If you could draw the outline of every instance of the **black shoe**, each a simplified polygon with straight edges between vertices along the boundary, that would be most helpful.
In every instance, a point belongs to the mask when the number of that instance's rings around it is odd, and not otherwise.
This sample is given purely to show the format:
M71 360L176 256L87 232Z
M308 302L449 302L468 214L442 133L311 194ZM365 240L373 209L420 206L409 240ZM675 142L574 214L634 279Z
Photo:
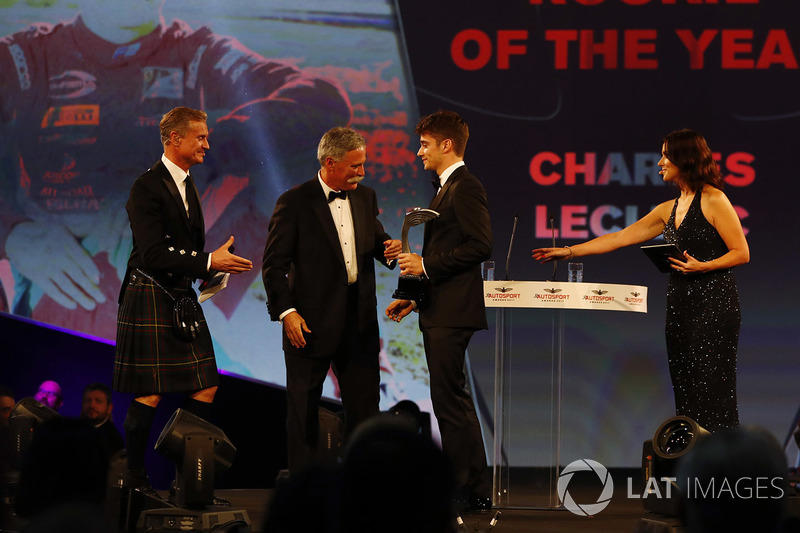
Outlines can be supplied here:
M284 487L288 485L290 481L290 471L287 469L283 469L278 472L275 481L275 487L276 489Z

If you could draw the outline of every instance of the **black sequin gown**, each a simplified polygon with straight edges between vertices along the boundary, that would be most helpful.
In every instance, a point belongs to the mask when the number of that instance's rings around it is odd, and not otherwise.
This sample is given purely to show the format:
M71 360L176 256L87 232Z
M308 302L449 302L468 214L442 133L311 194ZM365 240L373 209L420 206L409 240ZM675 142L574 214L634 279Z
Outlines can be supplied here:
M741 319L737 288L731 269L722 269L702 274L686 275L676 272L671 273L667 292L666 339L669 368L673 385L677 414L690 417L707 430L712 431L722 428L739 427L736 391L737 350ZM710 261L727 253L728 249L718 232L705 218L701 209L701 192L697 192L680 226L675 226L676 201L663 233L666 243L674 243L700 261Z

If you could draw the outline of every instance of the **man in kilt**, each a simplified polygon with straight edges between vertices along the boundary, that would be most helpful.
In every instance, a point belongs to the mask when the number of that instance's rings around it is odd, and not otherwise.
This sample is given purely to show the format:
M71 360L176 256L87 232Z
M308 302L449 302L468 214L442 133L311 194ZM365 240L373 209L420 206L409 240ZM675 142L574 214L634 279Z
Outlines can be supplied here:
M194 279L209 277L211 271L238 273L250 271L252 262L229 252L234 236L212 253L204 252L205 230L199 195L189 173L190 166L201 163L209 146L205 112L185 107L175 107L161 118L160 131L164 152L160 160L134 182L126 205L133 237L133 245L119 299L113 384L116 391L134 394L124 425L127 446L128 470L124 482L129 487L155 496L144 467L144 458L155 410L163 393L188 393L182 408L207 420L219 381L211 337L192 286ZM173 317L175 303L187 296L198 327L188 334L177 328Z

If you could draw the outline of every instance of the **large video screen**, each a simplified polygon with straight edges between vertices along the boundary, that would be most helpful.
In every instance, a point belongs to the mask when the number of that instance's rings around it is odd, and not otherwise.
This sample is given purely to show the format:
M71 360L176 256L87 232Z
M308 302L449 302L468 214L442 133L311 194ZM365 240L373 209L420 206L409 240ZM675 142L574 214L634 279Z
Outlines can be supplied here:
M131 1L25 2L3 3L0 31L6 36L0 52L2 120L2 283L7 311L111 341L115 339L117 300L132 242L125 206L132 182L161 157L158 123L162 114L180 104L208 111L211 149L205 163L191 169L202 197L209 250L218 247L233 234L237 252L257 264L250 274L235 277L227 289L204 305L221 370L275 384L285 382L279 325L268 320L260 268L269 219L278 196L288 188L314 177L318 169L315 145L329 127L349 124L368 138L368 183L379 192L383 223L396 236L406 208L415 204L417 170L411 136L416 119L392 6L383 2L191 2ZM401 360L392 365L386 358L386 375L403 368ZM381 277L385 293L396 276ZM327 393L335 397L332 383Z

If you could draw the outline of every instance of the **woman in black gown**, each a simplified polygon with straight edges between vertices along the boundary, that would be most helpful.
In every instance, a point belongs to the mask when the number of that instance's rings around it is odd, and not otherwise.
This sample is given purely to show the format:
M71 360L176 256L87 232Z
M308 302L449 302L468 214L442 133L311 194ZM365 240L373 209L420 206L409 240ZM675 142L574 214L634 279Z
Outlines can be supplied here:
M679 198L662 203L641 219L625 228L570 247L534 249L533 258L543 262L604 253L652 239L662 233L666 243L675 243L684 253L684 260L673 259L667 295L666 338L669 367L673 385L677 414L688 416L709 431L739 426L736 396L736 358L741 318L737 290L731 268L749 262L749 248L739 219L730 201L722 191L723 182L705 139L694 130L679 130L666 135L662 147L662 157L658 164L663 181L676 185L680 191Z

